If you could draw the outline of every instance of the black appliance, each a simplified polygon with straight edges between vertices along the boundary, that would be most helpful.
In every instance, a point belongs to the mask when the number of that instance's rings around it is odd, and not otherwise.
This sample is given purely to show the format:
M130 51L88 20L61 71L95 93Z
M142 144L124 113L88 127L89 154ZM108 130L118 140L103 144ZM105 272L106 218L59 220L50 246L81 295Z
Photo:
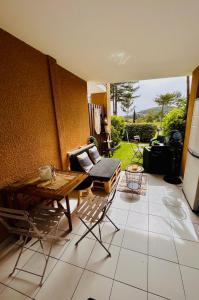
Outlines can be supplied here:
M168 171L168 167L169 151L169 147L164 145L152 145L154 146L145 147L143 153L143 166L146 172L154 174L160 174L165 175Z
M177 130L172 130L171 132L166 139L166 144L168 145L170 153L170 158L168 166L168 170L164 177L164 180L169 183L174 184L178 184L182 183L181 179L179 178L180 172L181 162L183 146L182 139L182 134Z
M143 166L146 172L150 173L166 175L163 177L166 182L177 184L182 182L179 178L181 161L182 151L182 136L180 132L174 129L168 136L163 139L165 143L160 143L160 141L157 137L158 144L147 147L144 148L143 157ZM155 139L151 142L154 143Z

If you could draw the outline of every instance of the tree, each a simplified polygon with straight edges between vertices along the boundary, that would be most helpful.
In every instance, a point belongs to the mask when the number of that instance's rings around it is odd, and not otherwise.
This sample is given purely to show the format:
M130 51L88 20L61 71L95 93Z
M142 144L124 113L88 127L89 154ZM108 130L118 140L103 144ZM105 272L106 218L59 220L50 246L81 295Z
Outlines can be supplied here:
M121 102L121 109L128 114L130 112L135 98L139 97L139 95L135 95L135 92L139 89L139 85L135 85L139 82L135 81L133 81L131 82L115 83L111 84L110 89L111 93L110 97L112 102L113 102L113 114L116 115L117 115L117 106L118 102Z
M135 123L136 119L136 115L135 108L134 106L133 117L133 123Z
M121 102L121 110L126 113L126 114L128 118L130 111L131 113L133 109L132 106L134 101L135 100L130 97L131 96L126 96Z
M173 103L175 107L176 106L178 108L179 108L185 111L186 109L187 102L187 98L182 96L183 95L179 92L175 92L176 94L176 98L175 98Z
M175 92L171 93L168 93L157 96L154 101L160 106L161 106L161 123L165 113L165 107L166 109L169 105L173 105L179 107L182 105L183 101L184 98L182 96L180 92Z
M166 108L169 104L171 105L174 100L176 95L173 93L165 93L167 94L163 94L156 97L154 101L160 106L161 106L161 123L162 121L162 120L164 116L165 110L165 106Z

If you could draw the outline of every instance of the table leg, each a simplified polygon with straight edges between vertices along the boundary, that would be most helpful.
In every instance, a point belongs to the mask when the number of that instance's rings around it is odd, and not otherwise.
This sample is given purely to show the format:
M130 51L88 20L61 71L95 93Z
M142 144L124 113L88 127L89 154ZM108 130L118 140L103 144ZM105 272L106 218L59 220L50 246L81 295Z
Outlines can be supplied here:
M67 195L65 198L64 197L66 203L66 207L67 211L64 212L64 213L68 220L69 226L69 230L67 230L67 232L71 232L72 230L72 224L71 215L70 208L69 199ZM59 202L61 201L57 201L57 205L60 207L64 208L64 206Z
M68 219L69 227L69 232L73 231L72 230L72 223L70 209L69 199L67 195L65 198L67 211L66 215Z

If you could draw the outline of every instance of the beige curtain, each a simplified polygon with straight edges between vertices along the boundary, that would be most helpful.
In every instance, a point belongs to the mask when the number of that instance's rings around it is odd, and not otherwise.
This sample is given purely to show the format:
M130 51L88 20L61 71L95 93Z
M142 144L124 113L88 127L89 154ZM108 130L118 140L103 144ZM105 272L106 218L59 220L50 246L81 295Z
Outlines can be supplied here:
M101 132L101 109L97 108L94 108L94 126L96 134L100 134Z

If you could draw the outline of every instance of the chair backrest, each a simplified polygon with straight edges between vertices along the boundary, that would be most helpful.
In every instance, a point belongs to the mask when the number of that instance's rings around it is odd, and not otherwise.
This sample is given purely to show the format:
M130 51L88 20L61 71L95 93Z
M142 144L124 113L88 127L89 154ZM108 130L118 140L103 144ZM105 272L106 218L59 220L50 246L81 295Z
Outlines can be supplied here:
M134 140L139 141L140 141L140 136L139 135L135 135L134 138Z
M48 208L40 207L33 209L30 213L24 210L19 210L1 207L0 208L0 222L6 227L8 231L12 233L28 235L33 237L34 236L41 237L46 234L57 224L58 224L61 218L64 214L64 209L58 208Z
M113 188L109 194L105 196L101 196L93 195L89 197L86 197L82 203L80 205L77 211L77 215L83 219L89 222L94 223L98 220L100 219L102 220L108 211L111 205L116 193L117 186L119 179L120 178L118 178Z
M21 221L28 224L29 217L29 213L27 211L23 210L12 209L8 208L0 207L0 222L5 226L7 230L12 232L12 231L16 232L17 227L10 224L12 223L8 221L10 220L17 221Z
M14 219L22 219L26 218L26 220L29 215L29 213L25 210L20 210L8 208L2 207L0 207L0 216L9 218Z
M120 177L119 175L110 193L106 196L107 202L104 212L104 215L107 213L115 197L116 191L117 193L117 188L120 178Z

